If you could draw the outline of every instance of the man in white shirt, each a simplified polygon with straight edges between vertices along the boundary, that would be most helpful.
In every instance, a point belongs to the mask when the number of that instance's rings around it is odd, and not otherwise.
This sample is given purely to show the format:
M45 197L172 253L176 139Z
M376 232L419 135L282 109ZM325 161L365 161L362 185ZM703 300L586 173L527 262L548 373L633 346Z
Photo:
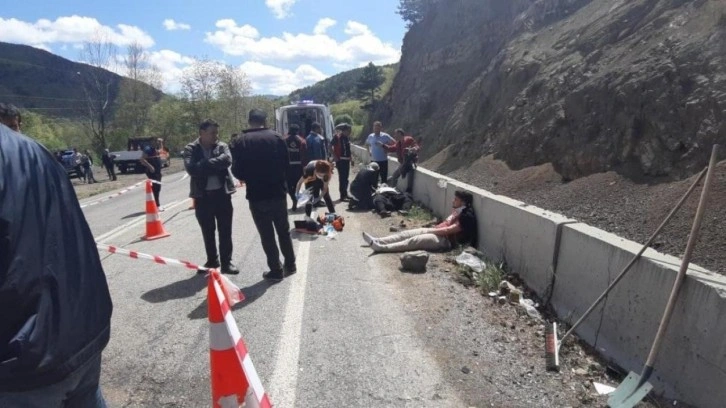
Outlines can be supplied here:
M369 135L366 141L371 157L371 161L376 162L379 166L379 174L381 183L386 183L388 176L388 163L387 150L386 146L395 145L396 141L388 134L382 131L382 123L379 121L375 121L373 125L374 132Z

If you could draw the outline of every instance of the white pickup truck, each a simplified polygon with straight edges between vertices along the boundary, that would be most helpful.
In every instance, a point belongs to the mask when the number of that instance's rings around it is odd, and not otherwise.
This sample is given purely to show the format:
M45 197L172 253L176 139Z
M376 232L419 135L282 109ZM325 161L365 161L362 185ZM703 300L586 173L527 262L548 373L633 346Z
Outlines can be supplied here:
M323 135L330 144L334 133L334 129L333 118L328 107L322 104L316 104L310 100L303 100L295 104L283 106L275 110L276 122L276 131L285 137L291 124L298 124L302 132L300 136L305 137L309 134L312 123L317 122L323 127Z

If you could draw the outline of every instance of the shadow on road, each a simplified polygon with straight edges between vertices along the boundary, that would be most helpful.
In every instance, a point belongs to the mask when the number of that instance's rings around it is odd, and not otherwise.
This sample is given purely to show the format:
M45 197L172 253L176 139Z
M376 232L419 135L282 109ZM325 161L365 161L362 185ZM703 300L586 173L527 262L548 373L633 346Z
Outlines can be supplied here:
M266 290L273 284L265 280L262 280L252 285L241 289L246 299L232 307L232 310L238 310L247 306L265 294ZM192 320L207 318L207 302L205 300L191 312L189 313L187 317Z
M157 288L145 293L140 297L144 300L151 303L159 303L171 300L185 298L193 296L206 287L207 283L206 274L196 274L185 280L175 282L163 287Z
M138 217L145 214L145 212L141 211L143 212L136 212L131 214L125 215L127 216L122 217L122 219L126 219L131 218Z

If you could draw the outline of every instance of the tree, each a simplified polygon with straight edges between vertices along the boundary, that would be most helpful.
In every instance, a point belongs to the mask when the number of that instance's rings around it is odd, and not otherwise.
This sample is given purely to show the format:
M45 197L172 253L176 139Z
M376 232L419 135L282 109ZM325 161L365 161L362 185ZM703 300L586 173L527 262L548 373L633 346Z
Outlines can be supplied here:
M228 65L219 67L217 74L217 97L219 116L217 120L232 129L235 133L241 130L246 122L246 112L248 110L247 98L251 92L251 85L245 73L239 69Z
M408 29L422 21L425 17L432 9L437 0L400 0L397 12L407 24Z
M385 78L382 68L375 66L371 61L364 69L356 84L356 93L358 98L365 103L361 108L368 110L373 110L376 102L376 93L384 82Z
M155 136L165 139L165 145L170 152L179 152L189 142L195 139L197 135L197 127L198 123L193 120L191 114L186 111L187 105L181 99L171 96L166 96L151 108L148 130Z
M342 123L346 123L350 125L354 124L353 123L353 120L351 116L347 114L342 114L335 117L334 122L335 126L336 126Z
M85 96L86 104L85 119L84 123L91 138L91 143L96 149L100 150L107 147L107 132L110 121L112 95L116 92L113 75L109 72L116 60L116 47L106 37L99 33L90 41L84 43L80 59L91 67L78 72Z
M161 88L161 75L159 69L148 62L148 54L140 44L134 43L127 47L127 54L123 61L126 69L126 77L122 80L117 101L117 107L114 122L115 128L130 136L138 137L145 135L151 109L157 99L158 92L154 88Z
M218 73L220 69L220 64L206 59L195 59L191 66L184 71L181 81L181 91L182 99L186 105L187 111L191 113L194 122L199 123L208 118L213 117L216 95L218 88Z

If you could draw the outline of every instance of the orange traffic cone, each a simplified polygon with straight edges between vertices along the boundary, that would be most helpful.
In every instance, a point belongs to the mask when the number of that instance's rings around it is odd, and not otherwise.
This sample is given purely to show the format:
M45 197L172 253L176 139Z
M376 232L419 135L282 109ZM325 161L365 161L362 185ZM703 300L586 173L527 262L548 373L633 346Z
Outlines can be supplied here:
M254 367L235 321L231 314L231 306L244 298L240 290L216 271L212 271L208 277L208 317L210 324L210 365L213 408L239 407L244 402L246 408L271 408L272 406Z
M146 234L144 237L145 240L152 240L166 237L170 235L165 229L161 221L157 207L153 196L151 180L146 180Z

